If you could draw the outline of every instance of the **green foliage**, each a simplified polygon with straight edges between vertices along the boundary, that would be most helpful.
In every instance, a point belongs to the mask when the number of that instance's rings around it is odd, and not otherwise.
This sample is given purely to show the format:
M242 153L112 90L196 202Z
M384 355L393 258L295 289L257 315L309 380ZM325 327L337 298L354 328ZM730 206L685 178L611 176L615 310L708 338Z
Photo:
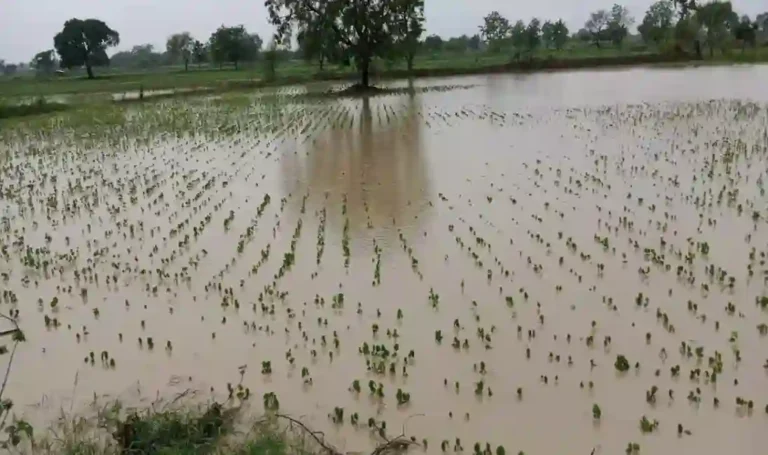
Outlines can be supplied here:
M263 395L263 403L265 411L278 411L280 406L278 398L274 392L268 392Z
M33 58L30 64L39 74L51 74L54 70L57 63L54 54L54 50L48 50L37 53Z
M200 64L206 61L208 54L208 50L205 44L198 40L195 40L192 46L192 59L196 64Z
M541 27L539 19L533 18L528 25L525 32L527 49L532 53L539 47L541 40Z
M392 0L400 3L397 10L395 26L397 30L396 36L393 47L395 56L401 55L405 58L409 72L413 69L413 61L420 44L420 38L424 31L425 16L424 13L424 0Z
M393 45L407 41L406 36L409 30L416 32L412 24L424 22L416 16L423 11L423 0L369 0L365 2L352 2L345 0L265 0L265 5L269 13L271 23L277 28L276 35L278 42L287 42L293 27L305 28L318 17L322 17L325 25L323 29L327 32L332 32L333 39L342 46L346 54L353 58L361 74L361 85L365 87L369 85L370 65L375 57L387 58L393 56ZM407 23L407 27L402 26Z
M625 7L618 4L614 4L610 12L606 32L608 38L615 46L620 46L629 33L629 29L634 23L634 18L629 14L629 10Z
M271 82L275 80L277 69L278 55L276 47L276 43L272 42L264 54L264 64L263 68L264 74L264 80Z
M658 428L659 424L658 420L654 419L655 420L649 420L646 416L642 416L640 423L640 428L643 433L648 433L652 432Z
M249 438L242 448L234 450L233 453L240 455L286 455L290 453L289 449L289 445L283 437L276 433L270 431L258 434L255 438Z
M597 403L593 404L592 410L593 418L599 420L601 417L602 413L601 409Z
M72 68L85 66L90 80L94 77L91 66L107 64L109 60L106 54L106 48L119 45L119 33L110 28L102 21L95 19L71 19L66 21L62 30L54 38L54 46L61 59L61 66L65 68Z
M734 37L742 43L742 50L749 46L754 48L757 44L757 35L760 28L759 23L751 21L748 16L743 16L740 21L736 26L734 32Z
M243 25L228 27L222 25L213 33L209 39L209 47L213 61L219 64L230 63L237 69L240 62L244 61L255 60L262 46L262 41L258 35L254 35L249 34Z
M67 104L48 102L42 97L31 103L25 103L8 105L0 104L0 119L7 119L17 117L23 117L48 113L62 111L68 108Z
M521 20L519 20L511 27L510 32L511 43L515 49L519 51L524 50L526 46L527 40L526 28L525 23Z
M709 247L708 242L701 242L700 246L700 250L703 256L704 255L708 255L710 247L709 249Z
M569 30L563 21L564 20L560 19L553 24L552 31L552 43L557 50L562 50L564 46L568 40L569 34Z
M396 399L398 403L398 405L403 405L409 402L410 400L410 393L402 391L401 389L398 389L396 395Z
M26 437L26 439L33 440L34 432L33 428L29 423L24 420L14 420L14 422L8 426L4 428L5 433L9 436L7 441L0 442L0 447L1 447L7 450L17 446L21 443L22 437Z
M695 22L699 24L704 33L706 46L709 48L710 57L714 56L714 51L717 47L724 51L731 35L731 31L735 29L738 23L738 17L734 11L730 2L724 2L714 1L698 7L694 15Z
M114 437L121 447L133 453L203 453L212 449L219 437L228 430L230 420L227 413L221 405L214 403L202 412L193 411L189 412L174 411L135 413L129 414L125 420L117 422Z
M483 18L484 24L479 27L480 33L483 38L488 44L492 51L496 51L500 50L500 45L502 41L509 37L511 31L510 22L497 11L493 11Z
M185 66L185 71L187 70L194 51L194 47L196 43L189 32L182 32L170 36L167 41L166 46L166 50L169 56L173 61L177 61L181 60Z
M591 13L589 18L585 24L585 29L591 38L596 47L600 48L600 42L604 37L610 21L611 17L607 10L602 9L595 12Z
M422 45L424 49L428 52L437 53L435 52L440 52L443 48L444 43L442 38L438 35L431 35L426 37Z
M614 365L616 369L617 370L621 372L625 372L629 370L630 368L630 364L626 357L623 355L618 355L614 364Z
M651 5L646 12L642 22L637 28L643 40L647 43L652 43L660 47L666 40L670 38L673 29L674 11L674 4L669 0L659 0Z
M333 62L339 62L343 59L344 51L335 37L332 27L333 22L330 17L324 15L316 14L310 11L307 15L306 20L298 24L297 41L301 55L307 62L317 58L321 72L326 61Z
M162 53L156 52L153 45L148 44L134 46L128 51L123 51L115 53L110 59L110 67L115 67L135 69L146 69L159 67L167 63L167 57Z

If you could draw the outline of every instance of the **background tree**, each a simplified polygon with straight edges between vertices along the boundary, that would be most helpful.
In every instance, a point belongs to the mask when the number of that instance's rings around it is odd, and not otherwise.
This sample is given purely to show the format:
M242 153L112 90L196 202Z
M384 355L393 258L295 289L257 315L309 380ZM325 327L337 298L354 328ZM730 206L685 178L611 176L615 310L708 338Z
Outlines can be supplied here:
M166 53L155 52L153 44L135 45L130 51L122 51L114 54L110 59L110 65L121 68L142 69L156 68L168 64L169 59Z
M574 35L574 39L584 42L589 42L593 41L593 35L585 28L580 28Z
M420 45L420 39L424 31L424 24L425 20L424 9L424 0L392 0L403 4L396 8L396 26L398 29L397 38L395 44L397 53L402 54L406 61L408 72L412 71L413 67L413 61Z
M56 66L56 62L55 55L53 50L47 50L38 53L34 56L30 63L31 66L35 69L37 73L42 74L50 74L54 72Z
M498 52L501 48L501 44L507 37L508 39L511 30L509 21L497 11L493 11L483 18L484 23L479 27L480 33L483 38L488 44L492 52Z
M192 52L192 59L195 63L199 65L207 61L208 54L208 50L206 45L202 42L196 39L192 47L193 51Z
M539 46L541 42L541 29L540 20L534 17L529 23L527 27L525 32L527 49L530 53L531 60L532 59L535 51Z
M725 53L728 40L737 24L737 18L734 13L730 2L723 2L715 1L698 7L694 15L694 20L703 28L705 39L705 43L709 49L710 57L714 57L714 49L719 47Z
M464 53L468 49L470 41L469 37L463 34L462 36L450 38L443 46L446 51L453 53Z
M15 75L18 69L18 65L11 63L7 63L3 65L3 74L7 76L10 76Z
M481 44L481 40L480 35L476 34L469 38L467 45L468 49L469 49L473 51L478 51L480 48Z
M221 65L226 62L232 63L237 71L239 63L248 57L248 43L250 37L243 25L232 27L227 27L222 25L212 34L209 40L209 47L213 61Z
M242 60L252 62L258 60L260 54L262 49L263 44L263 40L259 35L254 33L255 34L246 34L243 40L243 48L244 52Z
M541 37L542 43L545 49L549 49L554 47L554 25L551 21L547 20L542 24L541 29Z
M674 17L674 6L672 2L668 0L661 0L652 4L646 12L642 22L637 28L643 40L647 43L652 43L659 47L670 37L673 25Z
M272 40L269 44L264 54L264 63L263 67L264 75L264 79L267 81L273 81L276 77L277 66L278 62L279 54L277 50L277 44L275 40Z
M434 34L426 37L423 44L423 48L428 52L432 53L436 53L441 51L443 47L443 39L439 36Z
M768 12L767 12L756 15L755 23L758 25L758 38L763 41L768 42Z
M553 24L552 35L552 39L554 47L558 50L562 50L565 45L568 41L569 31L566 25L562 19L559 20Z
M401 35L403 28L398 26L398 19L408 14L403 11L422 0L368 0L364 1L334 0L265 0L265 5L269 13L271 23L277 27L276 36L278 43L285 41L293 27L307 22L314 15L323 15L328 21L335 40L340 43L353 58L361 74L361 86L369 87L369 77L371 64L376 57L386 58L391 55L392 44L402 41Z
M110 28L102 21L95 19L71 19L66 21L62 30L54 38L54 46L60 58L62 67L71 68L85 66L89 80L94 78L92 66L97 65L108 64L109 60L106 54L106 48L119 45L119 33Z
M756 47L757 43L757 35L759 28L758 22L752 22L748 16L744 14L734 31L734 37L742 43L742 53L744 53L747 46Z
M697 8L696 0L674 0L674 5L677 10L678 14L678 21L684 20L689 18Z
M513 46L518 54L526 49L527 43L526 25L522 20L518 20L512 27L510 31L511 42Z
M166 50L170 58L175 62L182 61L185 67L186 72L188 69L189 63L192 57L193 49L195 42L190 33L188 32L182 32L170 36L167 41L166 46Z
M600 40L604 38L605 32L611 18L609 14L606 10L598 10L598 11L591 13L589 18L585 24L585 29L589 32L593 42L597 48L600 48Z
M618 4L614 4L610 12L606 30L606 35L616 47L620 46L629 33L629 29L634 23L634 19L630 14L627 8Z
M299 30L297 36L297 40L302 57L308 61L315 59L318 60L320 71L323 71L324 63L329 60L338 60L341 56L342 50L331 27L332 23L324 16L310 13L308 19L299 25Z

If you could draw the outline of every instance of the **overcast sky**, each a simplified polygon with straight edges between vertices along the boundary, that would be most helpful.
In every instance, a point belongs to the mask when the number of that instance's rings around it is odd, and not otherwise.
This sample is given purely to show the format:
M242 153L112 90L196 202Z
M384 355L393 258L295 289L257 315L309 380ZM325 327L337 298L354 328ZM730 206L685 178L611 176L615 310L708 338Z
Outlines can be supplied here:
M0 58L10 62L28 62L36 52L53 48L53 36L59 31L66 20L72 18L99 18L119 32L121 40L118 50L130 49L133 45L149 43L162 50L168 34L187 30L204 42L218 26L244 24L249 31L258 33L266 42L272 32L262 0L0 0ZM573 31L582 26L590 12L602 8L609 8L614 0L426 0L427 32L438 34L445 37L476 33L484 15L495 9L511 20L533 18L552 19L563 18ZM768 0L733 0L733 4L738 13L753 16L768 9ZM651 0L627 0L622 3L628 7L639 23Z

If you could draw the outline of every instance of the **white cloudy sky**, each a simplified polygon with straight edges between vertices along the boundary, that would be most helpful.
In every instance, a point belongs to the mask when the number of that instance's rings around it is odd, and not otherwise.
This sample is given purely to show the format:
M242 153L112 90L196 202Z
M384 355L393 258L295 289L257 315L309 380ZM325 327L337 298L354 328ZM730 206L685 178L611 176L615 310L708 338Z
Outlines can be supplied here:
M28 61L39 51L52 48L53 36L59 31L66 20L72 18L99 18L121 34L121 49L130 49L133 45L150 43L161 49L168 34L186 30L199 39L206 40L214 29L222 24L230 25L243 24L250 30L267 38L272 32L262 0L0 0L0 59L13 62ZM572 29L581 27L590 11L609 7L616 0L426 0L427 32L448 36L476 33L483 16L493 10L497 10L510 19L551 18L563 18ZM768 10L768 0L733 0L734 7L741 14L746 13L752 15ZM652 0L626 0L622 3L638 18L638 22Z

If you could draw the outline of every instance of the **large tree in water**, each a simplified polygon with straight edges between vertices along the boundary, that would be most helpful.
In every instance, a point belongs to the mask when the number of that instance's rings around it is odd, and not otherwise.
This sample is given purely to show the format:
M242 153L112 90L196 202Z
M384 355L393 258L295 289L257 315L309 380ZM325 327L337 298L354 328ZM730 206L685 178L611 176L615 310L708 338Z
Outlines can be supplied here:
M324 30L344 48L347 54L353 58L360 72L362 87L368 87L370 67L374 57L391 57L393 49L399 48L398 44L409 40L407 35L412 27L403 27L403 23L409 22L409 15L423 14L423 0L266 0L265 4L269 12L271 22L277 27L276 40L283 41L289 37L293 28L305 29L319 18L323 20Z

